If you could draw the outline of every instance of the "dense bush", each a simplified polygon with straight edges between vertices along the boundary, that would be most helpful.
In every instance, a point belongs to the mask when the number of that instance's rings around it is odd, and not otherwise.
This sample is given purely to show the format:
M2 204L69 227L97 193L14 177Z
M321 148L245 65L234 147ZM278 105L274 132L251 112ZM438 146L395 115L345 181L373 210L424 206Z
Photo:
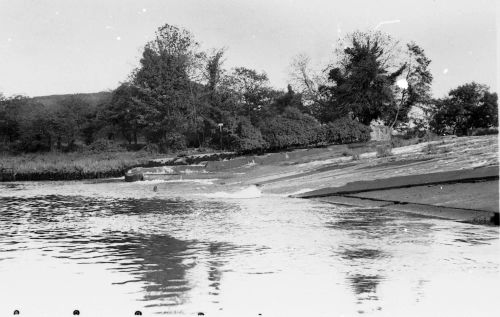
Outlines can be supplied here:
M172 133L167 136L163 142L159 144L160 151L164 153L171 152L169 151L174 151L185 150L187 147L186 140L185 136L179 133Z
M472 135L475 136L489 135L498 134L498 128L478 128L472 131Z
M430 122L431 129L438 134L450 133L458 136L471 135L472 130L479 128L498 127L498 97L496 93L490 93L488 86L472 82L460 86L450 91L447 97L435 100L434 103L432 119Z
M359 142L367 142L370 138L370 127L364 125L355 120L347 118L342 118L321 126L313 117L298 112L295 110L285 111L283 115L268 119L261 123L260 128L265 141L266 141L271 149L282 149L292 147L325 144L345 144Z
M262 151L267 148L267 144L264 139L259 129L258 129L251 124L249 120L241 120L238 124L234 134L232 134L232 138L231 143L232 147L237 151L243 153L248 153L258 151Z
M322 136L325 142L331 144L345 144L359 142L367 142L370 138L370 127L362 124L355 120L347 118L342 118L326 124L322 128Z
M50 147L47 144L47 143L42 140L38 138L35 138L31 139L27 137L23 137L11 147L16 152L45 152L50 151Z
M320 125L313 117L293 111L289 111L281 115L263 121L260 125L260 130L264 139L268 144L270 149L282 149L291 147L313 145L319 143L321 139L318 134L320 130Z

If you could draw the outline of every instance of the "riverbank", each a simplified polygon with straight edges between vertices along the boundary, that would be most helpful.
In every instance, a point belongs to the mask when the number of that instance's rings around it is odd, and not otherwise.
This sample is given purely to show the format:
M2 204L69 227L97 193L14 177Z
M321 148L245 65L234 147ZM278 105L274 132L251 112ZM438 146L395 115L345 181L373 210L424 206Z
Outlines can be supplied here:
M44 153L38 154L8 155L0 156L0 181L27 181L50 180L75 180L97 178L119 177L123 175L124 171L130 167L147 163L151 158L150 154L138 152L117 152L95 153L75 153Z
M273 167L273 172L251 179L266 193L292 193L294 197L317 199L326 202L343 205L390 209L460 221L498 225L498 140L496 136L447 138L436 141L394 149L392 155L387 157L378 157L376 152L359 154L359 158L336 158L328 159L320 158L302 162L291 162L289 166L295 166L295 171L289 170L287 166Z
M390 209L430 216L468 222L498 225L498 140L496 136L483 136L479 137L446 137L438 140L396 148L382 156L370 146L342 145L255 156L240 157L224 161L214 161L201 165L189 167L189 174L181 168L173 168L169 173L159 174L153 169L142 169L143 179L152 180L213 179L217 181L210 187L224 193L228 197L241 197L241 189L256 185L262 193L318 199L324 202L353 206ZM159 185L158 190L164 189Z
M16 155L0 155L0 181L34 181L57 180L73 180L96 179L116 177L122 177L127 170L139 166L147 166L151 167L169 165L173 165L194 164L203 160L212 160L232 158L235 154L230 152L195 154L180 156L171 156L167 157L163 154L153 154L142 151L133 152L127 151L121 152L108 152L96 153L88 152L56 153L58 152Z
M345 205L389 208L462 221L485 222L494 222L498 217L498 137L494 135L470 137L444 137L437 140L395 148L388 153L377 152L377 144L351 145L335 145L323 148L302 149L285 152L234 157L234 153L202 154L187 157L165 158L153 158L149 155L128 158L116 153L118 157L104 158L98 156L94 158L117 165L115 177L122 177L127 165L154 166L170 165L169 172L156 173L156 169L141 168L137 169L148 176L143 178L155 182L159 194L163 192L172 195L172 182L198 180L207 186L203 189L207 192L222 192L230 195L253 185L263 194L298 197L313 196L320 196L323 201ZM354 184L366 186L363 190L340 193L338 189L350 187ZM181 188L183 193L198 192L197 188L186 185ZM82 168L82 176L100 171ZM483 175L477 172L485 169L491 171ZM32 164L27 157L23 165ZM483 209L486 204L495 208ZM96 178L103 175L93 174ZM72 164L79 162L76 158Z

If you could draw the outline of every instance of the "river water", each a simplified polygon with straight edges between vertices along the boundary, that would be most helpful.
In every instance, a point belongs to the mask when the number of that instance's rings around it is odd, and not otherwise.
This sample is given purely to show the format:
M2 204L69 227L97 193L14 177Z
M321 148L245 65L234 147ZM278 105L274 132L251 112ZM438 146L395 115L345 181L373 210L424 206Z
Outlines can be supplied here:
M158 182L124 183L117 179L103 182L52 182L0 184L0 316L10 316L16 308L25 316L70 316L76 308L85 316L133 316L138 309L145 316L164 314L175 316L197 316L201 311L207 316L498 316L497 299L500 289L500 249L498 228L473 225L376 209L349 208L311 201L260 194L257 188L218 185L210 180L198 182Z

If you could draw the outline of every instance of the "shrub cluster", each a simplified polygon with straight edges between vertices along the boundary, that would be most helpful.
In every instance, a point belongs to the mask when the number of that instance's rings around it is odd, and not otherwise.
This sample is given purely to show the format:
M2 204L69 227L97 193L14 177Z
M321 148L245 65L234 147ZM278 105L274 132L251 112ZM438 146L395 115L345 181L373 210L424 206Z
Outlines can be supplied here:
M265 150L267 147L267 143L264 139L260 130L253 126L248 119L242 119L236 126L235 133L231 134L231 138L230 142L235 150L241 153L259 152Z
M346 118L339 119L324 125L320 125L315 119L307 115L296 117L282 115L265 121L261 123L260 130L264 139L269 149L281 149L304 146L308 146L324 144L345 144L357 142L367 142L370 138L370 127L363 125L357 121Z
M325 142L331 144L345 144L359 142L367 142L370 138L370 127L362 124L355 120L347 118L341 118L327 124L323 128L323 137Z
M498 134L498 128L477 128L472 131L472 135L474 136L491 135Z
M332 144L344 144L369 141L370 135L370 128L354 120L347 118L342 118L329 123L321 125L316 119L293 108L289 108L279 115L262 120L258 126L254 126L248 118L242 117L236 119L229 130L221 136L225 148L241 153L256 153L268 150L282 150L291 148ZM151 143L147 144L128 145L128 150L134 149L153 154L158 153L167 153L171 151L181 151L187 149L186 139L181 133L170 133L164 141L158 144ZM89 145L83 147L83 151L94 153L105 152L117 152L125 149L113 141L104 139L98 139ZM212 142L218 146L217 138Z
M265 121L261 124L261 132L270 149L282 149L294 147L311 145L317 143L317 139L319 130L319 125L317 122L309 122L306 120L289 118L281 116L276 117Z
M167 152L174 151L185 150L187 147L186 140L185 136L179 133L171 133L167 137L166 136L164 141L159 144L160 152L165 153L169 153Z

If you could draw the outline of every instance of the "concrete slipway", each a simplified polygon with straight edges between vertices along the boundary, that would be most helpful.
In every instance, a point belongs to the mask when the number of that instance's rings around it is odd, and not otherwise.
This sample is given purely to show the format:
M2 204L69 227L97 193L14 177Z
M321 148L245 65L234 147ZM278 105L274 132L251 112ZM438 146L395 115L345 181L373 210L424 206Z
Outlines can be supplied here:
M331 203L367 207L381 207L388 209L409 212L424 215L467 222L498 225L499 220L499 169L497 165L466 170L461 170L415 175L393 177L368 181L359 181L348 183L343 186L325 188L304 193L294 196L301 198L310 198Z

